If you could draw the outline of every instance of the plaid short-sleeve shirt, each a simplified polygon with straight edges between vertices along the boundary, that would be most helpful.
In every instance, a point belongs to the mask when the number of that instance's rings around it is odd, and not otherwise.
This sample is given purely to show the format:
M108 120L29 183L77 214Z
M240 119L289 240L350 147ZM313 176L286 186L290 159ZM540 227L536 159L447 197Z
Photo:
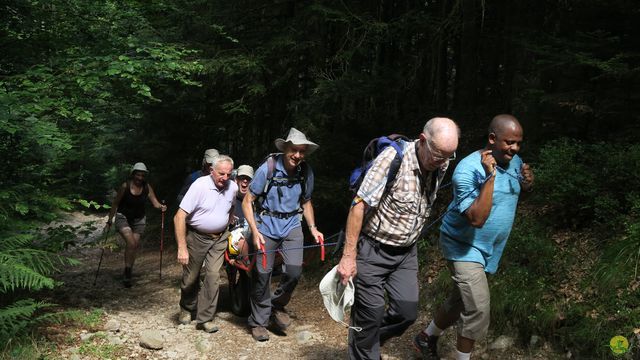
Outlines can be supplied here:
M431 207L436 199L436 195L449 163L443 164L439 170L425 174L421 173L416 152L416 148L418 140L404 143L404 153L402 162L393 185L389 191L385 194L386 177L391 163L396 153L394 148L390 146L377 156L362 182L357 195L370 207L365 217L362 232L368 236L386 245L406 247L415 243L430 214Z

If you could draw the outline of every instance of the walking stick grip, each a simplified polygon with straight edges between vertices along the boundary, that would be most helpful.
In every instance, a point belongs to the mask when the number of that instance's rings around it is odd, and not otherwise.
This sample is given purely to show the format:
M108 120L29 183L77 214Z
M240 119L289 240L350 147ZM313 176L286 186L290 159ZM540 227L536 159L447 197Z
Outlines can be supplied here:
M325 250L324 241L323 237L318 236L318 239L320 244L321 252L320 257L321 255L321 261L325 261Z

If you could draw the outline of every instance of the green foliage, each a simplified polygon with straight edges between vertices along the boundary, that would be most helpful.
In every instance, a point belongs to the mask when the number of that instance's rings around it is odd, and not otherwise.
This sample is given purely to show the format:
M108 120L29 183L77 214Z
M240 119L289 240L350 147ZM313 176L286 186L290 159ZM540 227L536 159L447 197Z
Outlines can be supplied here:
M555 248L549 240L545 229L533 220L518 216L503 256L500 272L490 278L492 322L501 328L508 324L513 325L520 329L531 329L530 332L551 327L553 322L556 311L548 306L553 305L542 301L543 295L551 289L556 275L562 273L563 269L551 268L549 262L555 256ZM545 275L536 277L535 274Z
M88 329L92 331L99 329L99 328L103 321L105 314L104 310L99 308L95 308L90 311L80 310L76 310L68 312L68 318L73 321L78 325L83 328Z
M32 299L22 299L24 300L19 300L7 306L0 308L0 338L3 344L10 340L13 336L24 332L31 326L38 323L42 318L37 313L37 311L45 309L51 306L51 304L36 301Z
M109 344L106 340L105 341L104 336L96 336L89 340L82 343L79 349L79 354L85 357L95 358L100 359L110 359L117 358L119 354L124 350L122 345Z
M33 292L43 289L51 289L57 284L50 276L54 273L69 265L77 265L78 261L58 255L46 249L50 246L56 246L43 239L42 243L47 245L40 245L35 241L36 237L31 234L17 234L12 235L5 233L0 244L0 293L2 297L0 304L0 341L4 343L16 335L24 332L35 325L45 321L57 320L58 315L42 312L51 306L51 304L24 297L25 293Z
M633 287L637 289L640 285L640 199L636 193L630 197L631 206L630 215L624 218L624 231L607 244L603 251L601 260L601 264L594 273L593 280L596 285L601 292L613 292L620 288Z
M640 148L639 144L617 143L599 143L589 144L576 140L566 138L550 142L540 150L541 166L536 171L536 185L544 190L539 198L544 204L553 207L556 216L553 220L554 223L576 226L587 224L593 221L607 227L614 233L624 232L624 227L620 225L632 207L631 200L639 196L640 178L634 171L629 171L640 165Z

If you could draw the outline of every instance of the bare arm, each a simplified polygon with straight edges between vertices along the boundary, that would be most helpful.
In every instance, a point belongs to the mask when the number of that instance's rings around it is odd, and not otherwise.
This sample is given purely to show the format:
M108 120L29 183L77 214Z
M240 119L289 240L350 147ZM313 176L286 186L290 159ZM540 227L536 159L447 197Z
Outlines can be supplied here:
M158 201L157 197L151 185L148 185L149 193L149 199L154 207L157 209L159 209L163 212L165 212L167 208L167 206L162 204Z
M311 199L302 203L303 215L308 225L310 231L316 243L320 242L320 239L324 240L324 235L318 229L315 222L315 218L313 205Z
M495 159L491 154L491 150L483 150L481 154L481 160L487 176L491 175L481 186L479 195L464 213L465 216L473 227L480 228L483 226L489 216L491 211L495 180L496 168L497 165Z
M350 278L356 275L357 271L356 260L358 239L362 228L365 208L366 204L361 199L351 207L347 219L345 239L345 243L343 251L343 255L338 266L338 272L341 276L343 284L346 284Z
M127 188L126 182L121 185L121 186L118 191L116 196L113 201L110 211L109 211L106 229L108 231L112 223L112 220L116 212L120 202Z
M260 249L260 244L265 244L262 234L258 231L254 215L253 207L253 203L256 198L251 192L247 192L243 200L242 205L242 209L246 220L250 228L253 235L253 239L254 243L256 249Z
M180 264L187 265L189 258L186 241L186 221L187 213L183 209L179 208L174 218L174 222L175 236L178 248L177 255L177 260Z

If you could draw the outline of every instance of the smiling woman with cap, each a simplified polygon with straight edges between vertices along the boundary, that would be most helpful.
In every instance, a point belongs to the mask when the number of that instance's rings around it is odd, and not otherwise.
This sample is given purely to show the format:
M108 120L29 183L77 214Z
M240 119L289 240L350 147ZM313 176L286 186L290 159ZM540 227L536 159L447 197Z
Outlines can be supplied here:
M154 207L164 212L167 207L159 202L153 189L146 181L146 177L148 170L144 163L139 162L134 164L130 172L130 176L128 180L122 184L114 200L108 216L106 227L107 232L110 228L114 214L116 228L126 243L125 254L125 266L123 282L126 288L131 286L132 270L136 257L141 235L144 232L146 220L145 213L145 203L148 198Z

